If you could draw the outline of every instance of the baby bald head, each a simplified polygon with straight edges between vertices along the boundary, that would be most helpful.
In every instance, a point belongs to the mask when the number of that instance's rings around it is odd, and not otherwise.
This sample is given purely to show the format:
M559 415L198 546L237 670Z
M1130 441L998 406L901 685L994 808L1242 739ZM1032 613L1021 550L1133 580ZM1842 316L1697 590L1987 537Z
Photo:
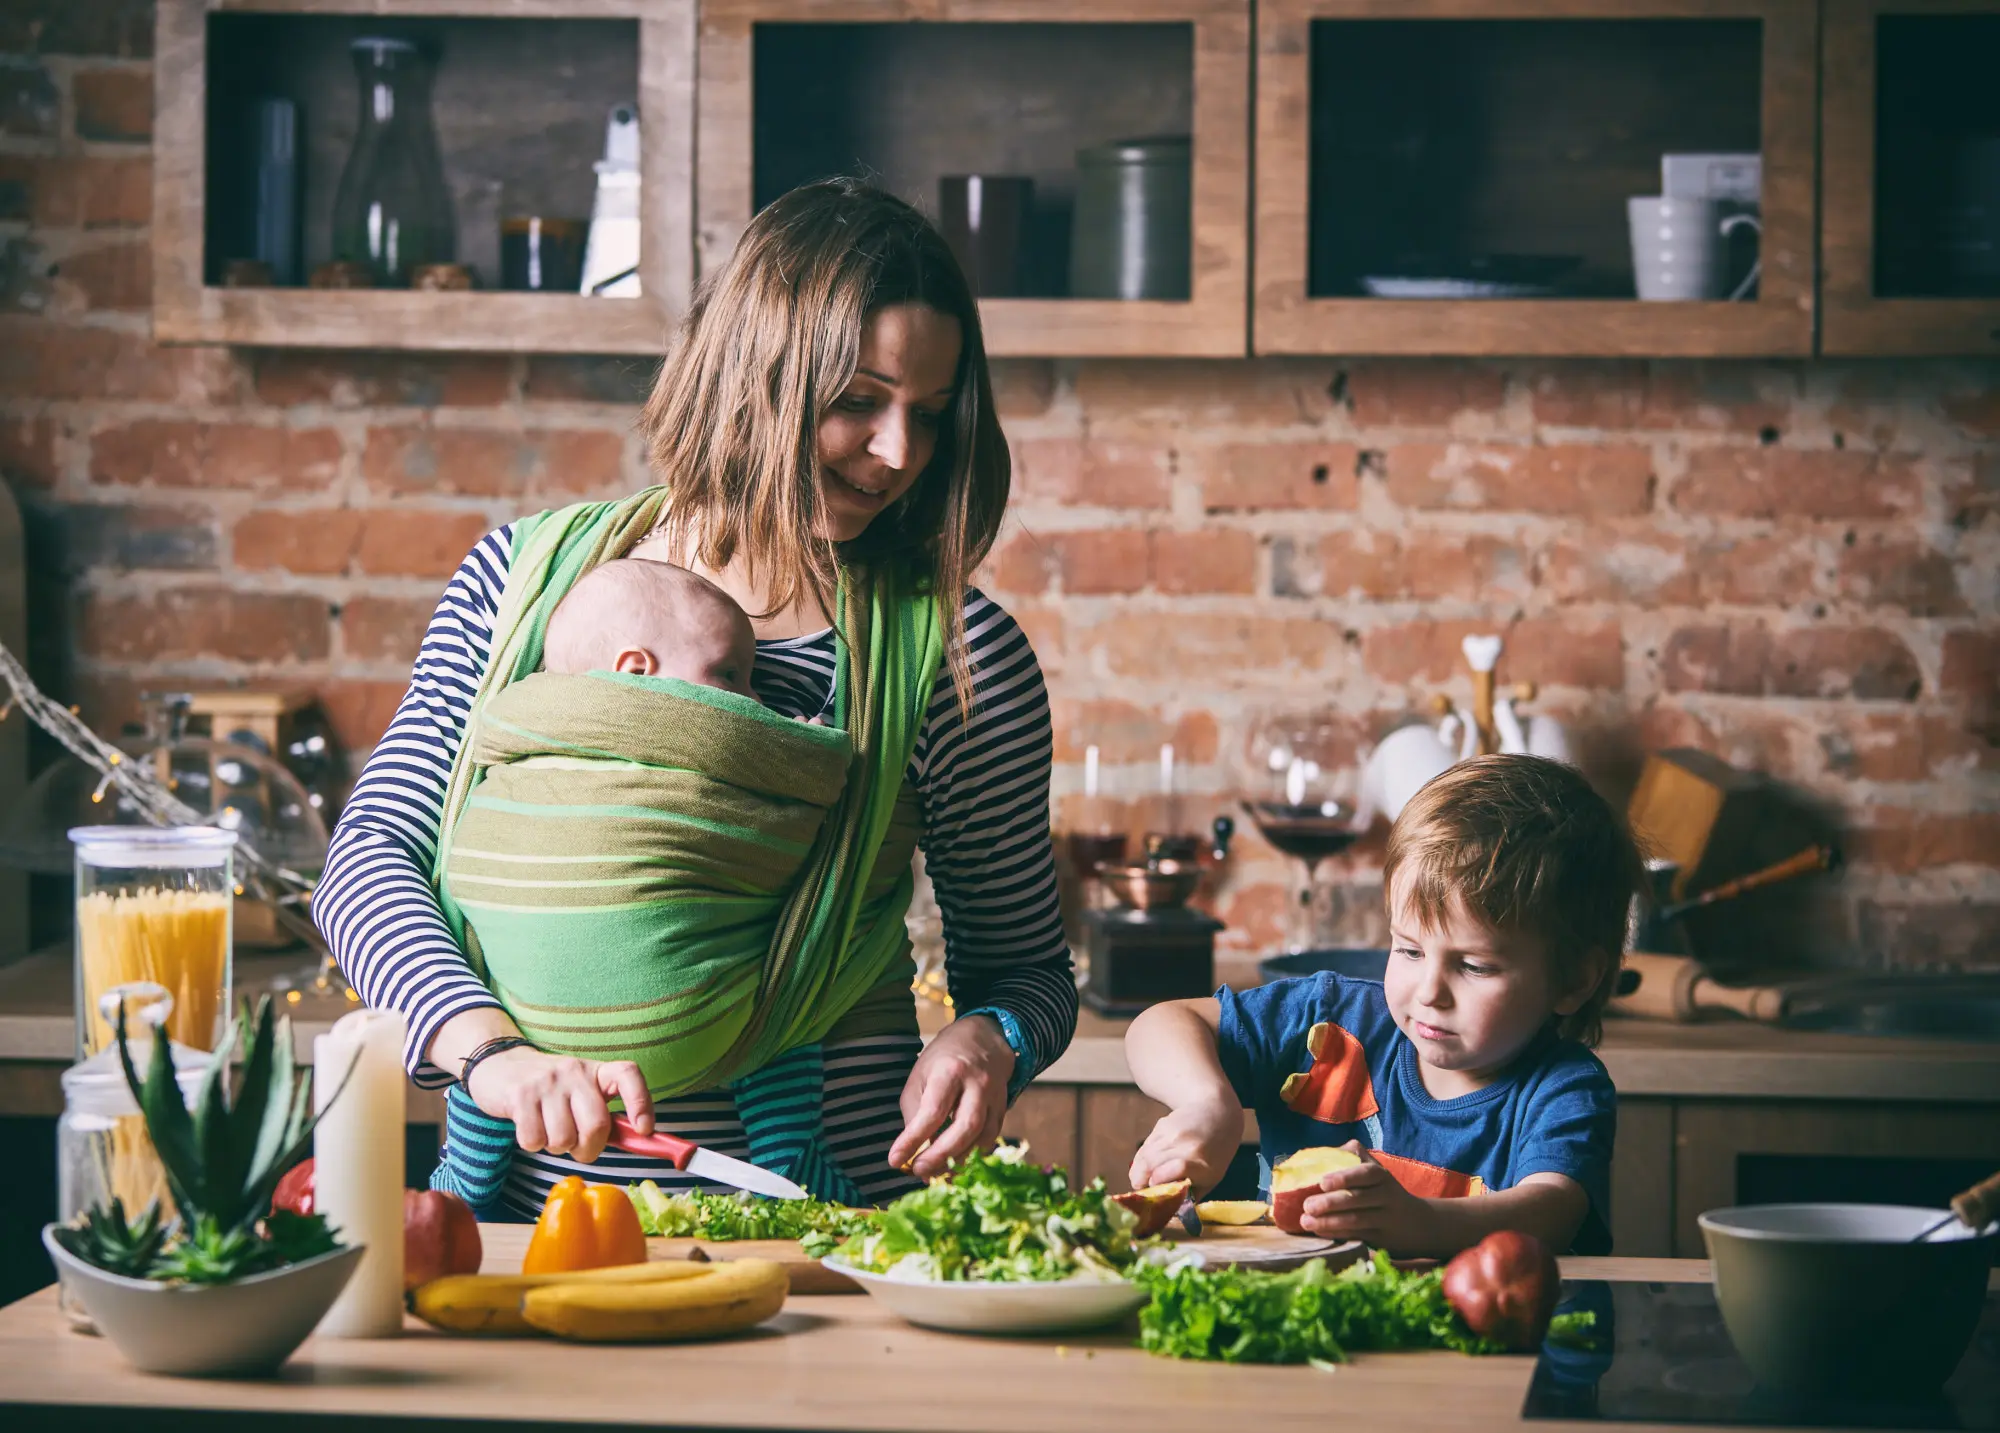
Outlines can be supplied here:
M550 617L544 640L544 668L551 672L573 674L599 669L668 677L752 695L749 680L755 652L754 634L744 611L720 588L688 569L664 562L629 558L601 564L576 582Z

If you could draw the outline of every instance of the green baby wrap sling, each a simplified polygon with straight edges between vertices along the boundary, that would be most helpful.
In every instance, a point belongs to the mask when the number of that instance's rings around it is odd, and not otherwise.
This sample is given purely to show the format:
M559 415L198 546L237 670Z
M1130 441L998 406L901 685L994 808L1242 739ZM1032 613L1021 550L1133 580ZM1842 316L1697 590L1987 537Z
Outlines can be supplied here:
M448 787L433 877L447 919L482 979L537 1047L588 1059L636 1061L656 1099L729 1085L756 1159L826 1198L859 1199L820 1146L819 1042L916 1031L905 915L920 818L904 779L942 655L935 602L882 578L841 584L832 726L797 723L735 694L672 680L601 672L569 676L538 671L548 616L582 574L627 552L656 526L665 492L653 488L621 502L580 505L522 521L495 625L492 653ZM511 1126L485 1117L455 1088L445 1175L479 1204L491 1200L512 1147Z

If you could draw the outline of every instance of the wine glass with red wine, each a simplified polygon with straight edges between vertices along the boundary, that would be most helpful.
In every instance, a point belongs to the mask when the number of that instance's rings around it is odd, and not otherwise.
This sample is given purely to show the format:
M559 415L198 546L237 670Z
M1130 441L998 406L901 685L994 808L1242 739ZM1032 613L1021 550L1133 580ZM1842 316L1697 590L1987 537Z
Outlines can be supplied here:
M1244 810L1268 843L1297 862L1298 875L1285 949L1295 952L1317 948L1325 943L1316 916L1317 871L1322 861L1350 847L1360 837L1355 800L1358 779L1351 737L1328 712L1269 712L1253 722L1244 749Z

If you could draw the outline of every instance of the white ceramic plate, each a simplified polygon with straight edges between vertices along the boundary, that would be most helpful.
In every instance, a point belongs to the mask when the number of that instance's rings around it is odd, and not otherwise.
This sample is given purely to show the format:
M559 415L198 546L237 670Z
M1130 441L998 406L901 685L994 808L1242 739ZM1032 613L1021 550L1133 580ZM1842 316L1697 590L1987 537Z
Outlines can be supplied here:
M1369 276L1361 280L1364 289L1372 296L1384 298L1423 299L1492 299L1549 297L1558 291L1550 285L1507 281L1437 277Z
M957 1332L992 1334L1067 1333L1112 1324L1141 1307L1148 1298L1142 1290L1126 1282L1075 1281L1014 1283L900 1280L857 1268L833 1255L821 1263L855 1282L905 1320L921 1326Z

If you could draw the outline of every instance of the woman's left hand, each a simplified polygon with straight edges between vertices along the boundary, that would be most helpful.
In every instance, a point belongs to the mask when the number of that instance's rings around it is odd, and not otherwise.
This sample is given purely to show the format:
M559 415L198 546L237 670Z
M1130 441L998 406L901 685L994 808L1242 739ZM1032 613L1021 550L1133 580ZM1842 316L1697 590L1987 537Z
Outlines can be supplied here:
M997 1022L981 1014L955 1020L933 1039L916 1062L899 1101L906 1127L889 1150L888 1163L926 1179L945 1172L949 1163L973 1149L988 1147L998 1138L1007 1107L1007 1088L1016 1059Z

